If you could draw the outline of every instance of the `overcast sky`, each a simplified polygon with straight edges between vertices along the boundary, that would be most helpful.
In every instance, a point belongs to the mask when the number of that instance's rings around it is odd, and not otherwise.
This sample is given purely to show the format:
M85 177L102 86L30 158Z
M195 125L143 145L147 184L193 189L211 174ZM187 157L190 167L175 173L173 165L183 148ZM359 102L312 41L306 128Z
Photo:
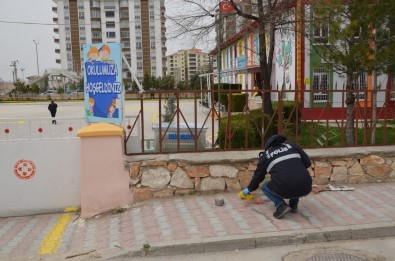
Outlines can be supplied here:
M60 66L54 61L60 56L55 54L55 50L58 45L54 43L55 34L53 31L54 26L52 20L55 15L52 11L52 6L56 6L52 0L0 0L0 30L1 34L0 47L0 52L1 56L0 63L0 79L7 81L12 81L12 67L10 66L12 61L18 61L17 65L18 71L18 78L26 77L37 74L36 49L36 45L33 40L37 41L39 68L41 75L46 68L59 68ZM180 49L185 49L193 47L185 40L171 40L167 42L168 54L172 53ZM172 3L172 0L166 0L166 7L168 12L172 12L172 6L167 3ZM206 50L210 48L199 47ZM18 22L17 24L7 22ZM23 73L20 69L24 69Z

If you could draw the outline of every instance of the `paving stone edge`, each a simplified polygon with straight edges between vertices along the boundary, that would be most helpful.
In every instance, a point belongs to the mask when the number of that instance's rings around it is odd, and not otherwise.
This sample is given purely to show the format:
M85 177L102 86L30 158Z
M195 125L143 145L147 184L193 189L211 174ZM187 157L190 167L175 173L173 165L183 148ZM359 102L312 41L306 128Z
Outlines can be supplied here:
M120 253L105 257L105 260L112 260L120 258L124 258L148 256L157 256L180 255L195 254L212 252L231 251L276 246L325 242L344 240L360 240L365 239L391 237L395 236L395 222L385 222L381 223L358 225L333 227L329 228L307 229L295 231L272 232L247 235L225 236L202 239L190 239L150 244L149 250L144 252L142 246L125 249Z

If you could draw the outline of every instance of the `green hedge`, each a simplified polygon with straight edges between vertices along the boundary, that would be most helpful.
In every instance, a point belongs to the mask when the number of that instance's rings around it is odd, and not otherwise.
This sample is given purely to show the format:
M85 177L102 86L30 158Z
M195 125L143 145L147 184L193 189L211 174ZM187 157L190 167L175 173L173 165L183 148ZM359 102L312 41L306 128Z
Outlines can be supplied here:
M246 104L246 94L244 93L234 93L230 94L232 95L231 111L234 112L242 112Z
M216 92L213 93L215 102L219 101L218 100L218 91L219 89L221 92L219 93L221 93L220 97L221 99L220 101L223 105L226 99L227 101L227 97L226 95L228 94L227 90L237 90L241 91L242 86L243 85L239 84L221 83L218 90L218 88L218 83L212 85L211 89ZM225 96L222 95L225 94Z
M246 113L244 114L232 115L230 118L232 134L231 141L231 149L240 148L251 148L262 149L260 132L262 129L262 119L263 113L259 108L258 110L252 110L248 115L248 127L246 131ZM227 117L221 117L221 124L218 133L218 141L220 148L224 149L225 145L225 138L227 122L228 121ZM269 115L265 115L264 118L265 124L265 128L269 129L265 137L265 140L273 134L273 126L268 126L270 119ZM248 135L248 143L246 147L245 143L245 136L247 131Z

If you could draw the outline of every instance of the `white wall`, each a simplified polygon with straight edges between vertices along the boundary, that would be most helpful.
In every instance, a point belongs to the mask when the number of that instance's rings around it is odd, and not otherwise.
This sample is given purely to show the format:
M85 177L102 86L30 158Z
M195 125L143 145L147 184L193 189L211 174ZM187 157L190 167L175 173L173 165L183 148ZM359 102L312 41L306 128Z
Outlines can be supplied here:
M17 141L0 142L0 217L24 215L56 212L70 206L80 206L80 165L81 159L80 138L65 138L63 139L45 139L26 141L21 140ZM29 179L21 179L16 176L14 172L14 167L16 163L22 159L32 161L36 167L35 175Z

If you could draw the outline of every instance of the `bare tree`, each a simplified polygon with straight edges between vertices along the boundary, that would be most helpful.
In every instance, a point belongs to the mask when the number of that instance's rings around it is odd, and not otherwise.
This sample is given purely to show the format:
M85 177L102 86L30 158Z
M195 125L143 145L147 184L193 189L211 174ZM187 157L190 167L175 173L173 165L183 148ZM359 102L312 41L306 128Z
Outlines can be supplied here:
M262 90L264 106L264 113L272 115L273 110L270 92L271 88L271 80L275 43L275 32L278 28L287 24L294 24L294 16L289 14L294 12L295 0L228 0L228 3L234 8L233 15L246 18L243 26L248 26L255 21L259 37L259 61L261 80L258 84L258 88ZM176 26L172 29L175 32L174 37L179 37L185 35L191 36L193 40L199 40L213 32L221 19L215 19L216 12L219 8L217 1L203 0L177 0L191 7L190 11L186 8L181 9L182 13L175 13L167 18Z

